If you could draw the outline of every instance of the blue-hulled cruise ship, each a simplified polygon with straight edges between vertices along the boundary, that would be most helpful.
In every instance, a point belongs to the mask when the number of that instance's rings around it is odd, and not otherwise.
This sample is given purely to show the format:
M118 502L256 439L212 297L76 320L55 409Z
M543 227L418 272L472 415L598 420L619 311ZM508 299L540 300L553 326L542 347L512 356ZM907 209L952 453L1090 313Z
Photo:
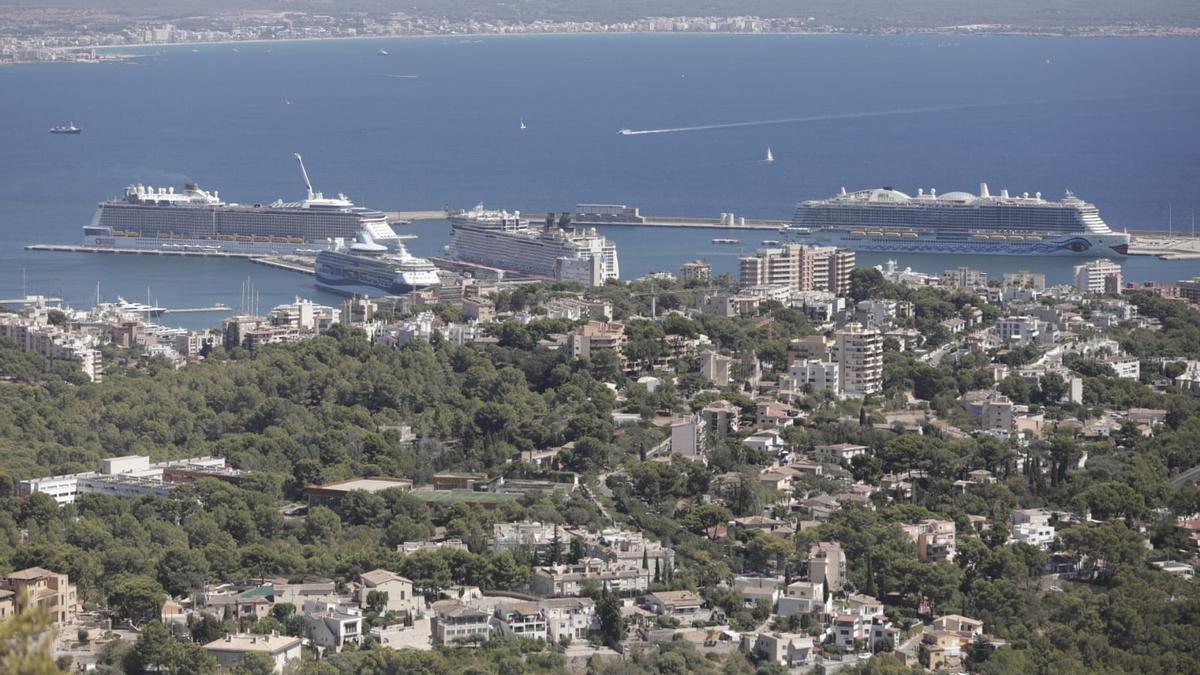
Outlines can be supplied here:
M829 199L804 201L798 204L790 226L781 231L799 242L840 247L859 251L1007 255L1114 257L1126 255L1130 241L1128 233L1113 232L1101 218L1096 206L1068 193L1059 201L1045 200L1040 193L1010 196L1007 190L993 196L985 183L981 183L978 195L958 191L941 194L920 189L914 197L890 187L840 193Z
M396 240L392 249L377 242L365 231L358 234L354 243L345 248L323 251L317 255L315 266L316 284L322 289L348 296L369 296L398 295L440 284L437 268L428 260L411 255L403 244Z

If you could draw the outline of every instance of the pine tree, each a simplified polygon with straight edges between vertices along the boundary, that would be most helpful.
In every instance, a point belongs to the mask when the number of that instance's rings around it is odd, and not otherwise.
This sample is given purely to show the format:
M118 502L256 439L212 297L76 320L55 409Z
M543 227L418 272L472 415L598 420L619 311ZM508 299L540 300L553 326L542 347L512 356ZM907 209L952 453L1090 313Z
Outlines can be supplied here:
M609 589L606 584L602 589L596 608L601 627L601 635L605 643L611 647L620 642L625 636L626 629L621 611L621 602Z
M561 560L561 543L557 523L554 527L551 547L548 558L548 564L553 565L557 565Z

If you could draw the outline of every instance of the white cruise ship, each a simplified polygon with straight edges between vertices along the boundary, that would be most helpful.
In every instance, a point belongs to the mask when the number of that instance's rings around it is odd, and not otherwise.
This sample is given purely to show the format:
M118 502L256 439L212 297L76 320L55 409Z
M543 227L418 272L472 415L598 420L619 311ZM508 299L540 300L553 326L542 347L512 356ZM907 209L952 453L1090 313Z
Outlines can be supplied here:
M517 212L487 209L481 204L472 209L461 211L450 218L451 234L447 252L453 259L560 281L575 281L586 287L601 285L610 279L619 279L619 262L615 244L596 232L595 228L568 228L566 222L555 223L548 219L545 227L535 228Z
M391 248L376 242L369 232L361 232L354 243L347 247L319 252L315 265L316 285L325 290L348 296L365 296L398 295L440 284L437 268L429 260L413 256L402 243L396 241Z
M108 248L154 249L215 253L310 253L334 247L338 239L351 239L365 229L379 242L396 238L383 212L357 206L344 195L329 197L314 191L301 157L296 154L307 190L305 198L297 202L276 201L267 205L227 203L221 200L218 192L205 190L190 182L179 193L173 188L130 185L123 196L100 203L91 223L84 227L84 244Z
M791 225L782 231L801 243L831 245L863 252L897 252L1008 255L1115 257L1126 255L1130 241L1128 233L1113 232L1101 218L1096 206L1068 193L1059 201L1045 200L1040 193L1010 196L1007 190L992 196L986 183L981 183L978 195L962 192L943 193L919 189L915 197L889 187L847 193L845 189L831 199L804 201L797 206Z

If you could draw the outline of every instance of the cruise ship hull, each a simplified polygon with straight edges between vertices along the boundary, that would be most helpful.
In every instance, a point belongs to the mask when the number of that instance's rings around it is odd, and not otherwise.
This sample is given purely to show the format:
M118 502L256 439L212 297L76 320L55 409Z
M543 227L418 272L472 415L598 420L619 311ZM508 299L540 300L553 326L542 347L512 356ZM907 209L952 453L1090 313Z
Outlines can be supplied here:
M436 270L432 265L426 262L427 269L417 270L402 270L394 268L397 263L392 263L385 259L369 259L346 253L326 251L317 256L315 266L316 285L320 288L340 295L377 297L385 295L402 295L417 290L437 285L438 281Z
M403 295L422 288L414 285L403 283L393 284L387 289L365 284L359 281L341 278L327 277L318 276L315 284L317 288L339 295L350 297L354 296L367 297L381 297L387 295Z
M1129 239L1126 233L1067 233L1034 238L993 235L985 239L981 237L958 240L941 239L933 235L901 236L854 234L851 230L833 229L807 230L803 228L789 227L780 231L797 243L839 247L861 252L970 255L1053 256L1065 256L1090 258L1103 257L1120 258L1127 254Z

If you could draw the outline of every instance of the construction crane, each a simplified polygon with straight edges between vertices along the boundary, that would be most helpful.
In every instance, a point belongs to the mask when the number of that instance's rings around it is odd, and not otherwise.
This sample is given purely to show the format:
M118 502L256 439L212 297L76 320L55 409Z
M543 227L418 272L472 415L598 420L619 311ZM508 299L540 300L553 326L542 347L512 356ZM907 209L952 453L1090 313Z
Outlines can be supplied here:
M651 303L651 318L657 318L657 299L659 292L652 280L650 283L650 291L648 291L637 293L630 293L631 297L642 297L649 296Z

